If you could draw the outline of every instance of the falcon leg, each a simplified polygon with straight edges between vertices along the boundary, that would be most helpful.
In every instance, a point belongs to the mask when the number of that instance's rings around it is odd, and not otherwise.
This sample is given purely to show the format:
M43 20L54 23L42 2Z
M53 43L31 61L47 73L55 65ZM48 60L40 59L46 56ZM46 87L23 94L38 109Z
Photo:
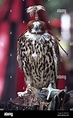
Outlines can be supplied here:
M19 97L23 97L24 95L29 93L30 91L31 93L31 88L32 88L29 84L24 92L19 92L17 93Z
M17 93L19 97L21 97L28 93L28 92L27 88L24 92L19 92Z

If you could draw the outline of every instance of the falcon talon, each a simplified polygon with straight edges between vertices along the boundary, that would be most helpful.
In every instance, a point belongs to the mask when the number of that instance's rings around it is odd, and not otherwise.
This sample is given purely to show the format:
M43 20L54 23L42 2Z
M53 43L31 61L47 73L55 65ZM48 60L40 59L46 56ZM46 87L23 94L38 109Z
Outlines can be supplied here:
M17 93L19 97L23 97L24 95L28 93L28 91L26 90L23 92L19 92Z
M32 91L31 89L28 89L27 92L28 93L30 94Z

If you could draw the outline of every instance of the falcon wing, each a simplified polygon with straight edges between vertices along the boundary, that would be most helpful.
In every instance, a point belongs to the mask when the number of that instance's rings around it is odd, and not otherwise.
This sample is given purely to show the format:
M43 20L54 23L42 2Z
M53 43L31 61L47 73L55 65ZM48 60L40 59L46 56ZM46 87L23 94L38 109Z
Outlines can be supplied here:
M23 71L23 67L22 54L21 52L23 40L25 40L26 39L24 35L24 33L22 33L19 37L17 41L17 58L18 64L21 70Z
M52 48L53 56L55 69L55 73L56 79L55 77L56 87L57 85L57 80L60 70L60 55L59 46L57 40L56 41L55 37L51 36Z
M55 42L55 51L57 59L57 77L59 75L60 71L60 55L59 46L56 40Z

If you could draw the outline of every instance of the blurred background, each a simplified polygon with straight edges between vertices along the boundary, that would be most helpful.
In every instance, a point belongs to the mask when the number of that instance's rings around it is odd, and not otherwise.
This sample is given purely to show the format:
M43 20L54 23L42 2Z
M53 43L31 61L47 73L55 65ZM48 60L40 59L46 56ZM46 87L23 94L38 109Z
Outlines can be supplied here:
M61 60L60 65L60 73L58 77L58 84L57 88L62 89L66 87L68 91L73 90L73 5L73 0L0 0L0 101L7 101L16 97L17 97L17 92L20 91L24 91L26 88L26 83L24 82L24 78L25 76L19 67L16 59L16 55L17 51L16 52L18 36L22 33L23 33L27 26L28 21L34 19L34 16L30 17L29 14L26 13L26 8L32 5L42 5L45 7L46 11L42 11L42 10L38 12L39 16L39 19L44 21L46 23L47 27L48 30L50 31L60 39L60 42L59 42L64 49L68 54L68 57L66 54L60 47Z

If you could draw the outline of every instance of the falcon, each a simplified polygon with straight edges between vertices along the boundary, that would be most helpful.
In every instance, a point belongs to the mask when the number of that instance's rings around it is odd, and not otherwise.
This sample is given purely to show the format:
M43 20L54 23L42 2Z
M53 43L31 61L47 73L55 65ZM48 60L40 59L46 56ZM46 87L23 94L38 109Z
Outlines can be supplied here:
M45 22L39 20L38 16L37 11L41 9L44 10L46 10L40 5L37 6L31 7L27 9L27 13L35 11L35 19L28 22L26 31L25 31L18 37L17 44L17 59L19 66L24 73L24 74L26 78L24 81L26 82L27 86L25 91L23 92L18 92L18 96L24 96L27 92L31 90L32 87L36 88L38 90L44 89L49 91L48 92L47 99L49 99L49 97L53 90L55 94L57 90L57 92L61 91L55 88L57 88L57 77L59 73L59 70L60 56L58 42L52 34L48 33Z

